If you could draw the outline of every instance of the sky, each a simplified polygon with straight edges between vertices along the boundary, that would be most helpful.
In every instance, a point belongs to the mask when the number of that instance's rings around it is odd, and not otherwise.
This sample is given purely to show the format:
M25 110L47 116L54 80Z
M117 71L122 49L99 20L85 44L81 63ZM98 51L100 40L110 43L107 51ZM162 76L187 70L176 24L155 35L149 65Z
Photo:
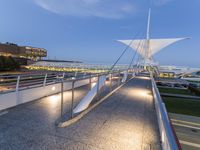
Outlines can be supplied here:
M200 67L200 1L198 0L0 0L0 42L11 42L20 45L25 45L44 48L48 50L48 58L55 59L74 60L78 60L89 63L113 63L119 56L126 46L116 41L135 38L144 38L146 30L148 8L152 7L150 34L150 38L165 38L190 37L191 39L179 42L164 49L155 55L154 59L162 65L171 65L195 67ZM128 63L135 52L129 48L119 63Z

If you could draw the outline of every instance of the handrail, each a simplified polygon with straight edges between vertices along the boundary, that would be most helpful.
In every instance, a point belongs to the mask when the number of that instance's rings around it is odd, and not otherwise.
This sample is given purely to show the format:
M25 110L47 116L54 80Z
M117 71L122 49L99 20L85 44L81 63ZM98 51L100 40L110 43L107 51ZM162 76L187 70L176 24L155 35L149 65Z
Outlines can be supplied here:
M121 73L124 73L125 70L117 70L119 71L115 71L103 73L91 74L83 77L71 79L67 79L65 80L61 78L58 82L61 83L61 95L63 95L64 91L62 87L63 87L63 83L68 82L72 83L71 84L71 93L72 93L70 110L70 117L66 120L71 119L78 115L83 111L89 108L91 103L95 100L98 101L99 97L99 96L103 96L100 94L105 94L105 93L101 91L103 87L105 87L106 80L108 77L110 82L108 86L107 84L108 91L112 91L113 89L114 88L119 87L122 82L121 79ZM83 80L87 80L88 78L89 82L90 83L88 83L90 87L86 95L76 104L74 102L74 97L75 83L78 81ZM64 112L62 112L62 111L67 109L64 109L63 96L61 96L61 117L62 119ZM115 84L111 83L116 79L112 77L119 76ZM96 84L92 86L92 83L96 83ZM130 71L131 69L130 70L126 70L126 71ZM65 117L64 117L65 119L67 118ZM124 81L125 83L125 80Z
M161 136L162 148L164 150L181 150L181 148L179 142L176 137L176 135L174 131L172 125L171 127L171 122L168 116L165 105L163 102L156 84L154 79L152 75L153 74L150 74L151 78L152 88L153 95L155 103L156 112L159 126L160 136Z
M30 75L32 74L24 75L26 74L16 76L17 75L9 76L1 76L4 78L8 78L8 79L3 79L0 81L0 85L4 86L5 84L7 89L3 90L0 90L0 94L2 94L12 92L17 88L18 88L19 91L22 90L33 87L39 87L44 85L45 76L46 74L42 73L41 74L37 73L39 74L33 74L33 76ZM107 75L111 73L105 72L107 73L103 73L89 74L83 76L77 77L71 77L72 74L70 72L70 76L63 76L63 74L64 73L50 73L46 75L48 76L47 77L45 83L47 84L52 83L50 84L58 83L60 82L59 79L63 80L62 82L69 82L81 80L88 79L91 77L96 77L99 75ZM20 87L16 87L17 81L19 76L20 76L19 86ZM117 73L117 71L113 71L112 73ZM62 76L62 77L58 78L57 76ZM120 70L121 72L125 70ZM11 79L9 79L10 78L11 76Z

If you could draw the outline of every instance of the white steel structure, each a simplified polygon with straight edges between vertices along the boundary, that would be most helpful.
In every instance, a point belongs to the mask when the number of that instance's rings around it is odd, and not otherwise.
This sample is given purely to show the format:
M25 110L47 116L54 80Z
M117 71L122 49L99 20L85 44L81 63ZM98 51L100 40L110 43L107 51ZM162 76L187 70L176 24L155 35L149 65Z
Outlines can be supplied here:
M153 59L153 55L154 55L160 51L162 49L172 44L181 40L187 39L189 38L178 38L160 39L151 39L150 36L149 32L150 30L150 21L151 9L149 9L148 19L147 30L146 39L141 39L133 40L135 39L125 40L117 40L120 42L125 44L129 46L137 52L141 57L140 64L143 63L144 63L144 67L145 69L147 64L148 65L152 66L154 63L152 57Z

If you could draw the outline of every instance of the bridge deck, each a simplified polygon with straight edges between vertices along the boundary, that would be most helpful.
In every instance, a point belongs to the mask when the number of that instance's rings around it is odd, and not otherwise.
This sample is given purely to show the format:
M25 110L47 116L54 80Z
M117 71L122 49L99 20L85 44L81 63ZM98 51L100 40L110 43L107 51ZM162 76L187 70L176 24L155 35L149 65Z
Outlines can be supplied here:
M145 77L138 77L133 79L108 98L102 103L80 120L71 126L64 128L57 128L54 124L55 120L59 115L58 111L59 105L55 105L55 107L46 109L43 105L48 106L48 99L43 99L28 105L22 105L10 110L8 114L0 116L0 149L78 149L89 149L93 150L97 149L116 150L126 150L147 149L151 147L153 149L160 149L159 134L155 111L150 86L150 80Z

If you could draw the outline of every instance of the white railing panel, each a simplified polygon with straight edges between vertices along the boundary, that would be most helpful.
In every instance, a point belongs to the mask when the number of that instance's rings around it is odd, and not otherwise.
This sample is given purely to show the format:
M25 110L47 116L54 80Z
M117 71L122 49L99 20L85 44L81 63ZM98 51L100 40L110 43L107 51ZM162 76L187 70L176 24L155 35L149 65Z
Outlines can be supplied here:
M0 111L11 107L17 106L17 105L21 104L35 100L39 99L46 96L53 95L53 94L60 93L61 88L61 84L59 83L54 83L56 84L51 84L49 85L32 88L25 89L12 92L4 93L0 94ZM80 80L75 84L75 88L83 86L89 84L89 79L82 79L84 80ZM72 81L68 81L70 82L64 82L64 91L69 90L71 89L72 85Z

